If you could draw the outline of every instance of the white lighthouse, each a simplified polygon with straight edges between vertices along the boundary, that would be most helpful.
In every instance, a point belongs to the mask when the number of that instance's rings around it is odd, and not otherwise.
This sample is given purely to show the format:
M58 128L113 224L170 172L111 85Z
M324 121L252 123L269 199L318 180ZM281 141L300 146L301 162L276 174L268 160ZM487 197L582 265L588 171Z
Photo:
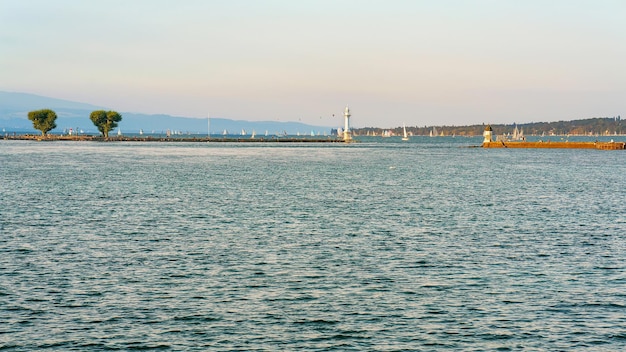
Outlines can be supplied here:
M485 129L484 130L483 135L484 137L483 144L485 143L489 143L493 141L492 136L493 131L490 125L487 125Z
M351 141L351 134L349 121L350 115L351 117L350 111L348 106L347 105L344 111L344 126L343 137L344 141Z

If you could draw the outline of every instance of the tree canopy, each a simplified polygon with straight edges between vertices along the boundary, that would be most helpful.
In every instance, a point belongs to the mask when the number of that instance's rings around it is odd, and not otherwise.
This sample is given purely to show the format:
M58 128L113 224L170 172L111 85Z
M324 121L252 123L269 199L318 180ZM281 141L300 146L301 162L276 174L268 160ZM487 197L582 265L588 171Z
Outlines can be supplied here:
M44 136L51 130L57 127L55 120L58 118L55 112L49 109L42 109L28 112L28 119L32 121L34 128L41 131L43 136Z
M96 110L98 111L93 111L90 115L90 119L106 139L108 137L109 132L117 127L119 122L122 120L122 116L117 112L113 111Z

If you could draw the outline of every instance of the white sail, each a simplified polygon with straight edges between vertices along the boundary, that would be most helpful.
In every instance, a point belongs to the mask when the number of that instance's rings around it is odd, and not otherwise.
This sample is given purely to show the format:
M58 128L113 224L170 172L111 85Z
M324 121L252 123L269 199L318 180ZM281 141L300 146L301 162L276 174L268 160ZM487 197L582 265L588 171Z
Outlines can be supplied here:
M403 141L407 141L409 139L407 133L405 124L403 122L403 135L402 139Z

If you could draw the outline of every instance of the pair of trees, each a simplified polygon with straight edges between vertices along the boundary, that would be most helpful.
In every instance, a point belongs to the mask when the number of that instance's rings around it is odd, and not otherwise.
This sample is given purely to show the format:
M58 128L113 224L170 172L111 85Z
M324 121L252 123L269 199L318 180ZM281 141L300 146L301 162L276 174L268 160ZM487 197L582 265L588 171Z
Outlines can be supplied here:
M116 111L110 111L98 110L93 112L89 115L91 120L106 139L110 131L117 127L119 122L122 120L122 116ZM43 136L44 136L51 130L57 127L55 121L57 117L56 113L52 110L48 109L40 109L42 110L30 111L28 114L28 119L32 121L34 128L41 131Z

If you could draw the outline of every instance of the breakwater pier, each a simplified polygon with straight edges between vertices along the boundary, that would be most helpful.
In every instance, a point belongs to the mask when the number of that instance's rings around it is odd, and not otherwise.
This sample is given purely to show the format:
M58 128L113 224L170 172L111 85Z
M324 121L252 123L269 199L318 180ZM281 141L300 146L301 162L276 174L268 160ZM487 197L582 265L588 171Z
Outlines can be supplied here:
M263 137L249 138L232 136L220 137L177 137L147 136L114 136L107 138L101 136L85 135L76 135L74 136L49 134L45 136L39 135L7 135L0 137L0 139L11 140L57 141L76 141L125 142L191 142L240 143L244 142L249 143L348 143L344 139L337 137L314 138L312 137L293 137L287 136L275 137Z
M622 150L626 149L626 142L593 142L559 141L555 142L551 141L536 141L532 142L524 141L487 141L482 144L482 148L539 148L546 149L550 148L555 149L588 149L611 150Z
M491 126L487 125L483 133L484 139L482 145L483 148L523 148L546 149L588 149L611 150L622 150L626 149L626 142L616 142L611 139L610 141L570 141L566 140L556 141L544 140L534 141L526 141L526 138L518 135L516 140L506 140L505 138L493 140L493 130ZM517 136L517 132L513 134Z

